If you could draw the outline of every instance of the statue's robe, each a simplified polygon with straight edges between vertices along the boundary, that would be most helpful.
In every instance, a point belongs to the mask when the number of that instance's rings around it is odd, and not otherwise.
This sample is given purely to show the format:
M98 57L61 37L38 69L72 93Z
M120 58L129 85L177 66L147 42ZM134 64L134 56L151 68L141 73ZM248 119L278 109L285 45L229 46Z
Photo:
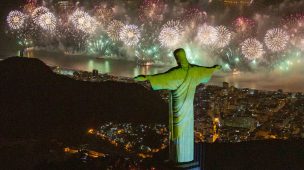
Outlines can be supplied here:
M175 67L164 73L153 75L147 76L147 78L150 82L153 90L170 90L169 112L169 130L170 134L169 157L170 160L176 163L180 163L193 161L194 157L194 121L193 104L196 86L201 83L207 83L210 79L213 73L216 69L213 67L205 67L194 65L189 64L186 68L181 66Z

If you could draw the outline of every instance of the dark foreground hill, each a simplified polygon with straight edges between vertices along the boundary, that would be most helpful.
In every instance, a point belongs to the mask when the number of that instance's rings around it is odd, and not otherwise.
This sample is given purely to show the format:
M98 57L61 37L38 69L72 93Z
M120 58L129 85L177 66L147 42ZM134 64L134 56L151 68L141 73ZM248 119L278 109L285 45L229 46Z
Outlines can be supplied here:
M288 140L264 140L252 141L236 143L211 143L199 144L202 146L203 158L201 162L202 166L205 170L279 170L304 170L304 139L290 139ZM160 163L164 158L165 160L167 150L162 152L157 157Z
M40 136L51 137L62 133L64 137L76 135L91 127L99 126L103 121L140 122L152 123L155 122L166 122L168 109L167 104L162 100L157 92L149 91L139 84L131 83L108 82L98 83L78 81L70 78L53 73L50 68L38 59L30 59L26 58L12 57L0 62L0 130L1 138L5 137L18 138Z
M254 169L263 169L267 170L272 169L279 170L297 170L304 169L304 139L291 139L286 141L282 140L267 140L255 141L236 143L219 143L207 144L205 148L206 152L205 154L206 156L204 161L206 169L247 169L245 170Z

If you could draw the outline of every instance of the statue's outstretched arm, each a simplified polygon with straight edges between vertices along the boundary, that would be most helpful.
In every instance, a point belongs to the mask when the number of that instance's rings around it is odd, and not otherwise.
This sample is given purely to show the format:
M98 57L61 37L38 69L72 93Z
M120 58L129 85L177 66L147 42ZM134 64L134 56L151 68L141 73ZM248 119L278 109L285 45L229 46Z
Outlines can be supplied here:
M197 77L199 81L199 83L206 83L211 79L212 75L215 71L221 70L222 66L218 65L215 65L211 67L198 66L194 65L194 66L197 71L196 70Z
M152 75L139 75L133 78L135 81L148 81L149 79L149 77L157 77L159 79L165 79L169 76L173 76L175 74L171 74L173 73L173 69L174 70L177 68L172 68L167 71L163 73L160 73Z
M146 75L139 75L133 78L135 79L133 80L138 81L147 81L148 80Z
M222 66L220 65L214 65L213 68L215 68L217 70L221 70L222 68Z
M173 68L163 73L161 73L153 75L140 75L134 78L135 81L149 81L153 90L174 90L180 84L181 76L176 72L176 68Z

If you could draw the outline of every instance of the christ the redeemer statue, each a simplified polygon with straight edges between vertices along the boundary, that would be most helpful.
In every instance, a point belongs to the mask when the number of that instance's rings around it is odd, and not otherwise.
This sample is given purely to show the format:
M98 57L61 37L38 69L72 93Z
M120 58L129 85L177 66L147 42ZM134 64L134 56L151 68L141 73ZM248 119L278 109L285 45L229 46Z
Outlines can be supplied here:
M134 78L136 82L137 81L146 81L148 80L151 84L153 90L170 90L169 113L169 137L170 141L169 148L169 160L177 164L181 163L190 162L194 160L194 123L193 104L196 86L201 83L207 83L210 79L213 73L217 70L221 69L221 66L217 65L210 67L206 67L194 65L189 63L186 56L184 49L178 49L174 51L174 55L178 65L177 67L174 67L164 73L153 75L140 75Z

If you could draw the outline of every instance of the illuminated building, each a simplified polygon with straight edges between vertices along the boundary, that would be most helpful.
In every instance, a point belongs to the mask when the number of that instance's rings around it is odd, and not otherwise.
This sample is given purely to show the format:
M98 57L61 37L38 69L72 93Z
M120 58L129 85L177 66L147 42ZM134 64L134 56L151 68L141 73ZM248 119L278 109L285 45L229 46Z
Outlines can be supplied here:
M212 142L215 142L220 136L218 131L218 127L220 122L219 123L219 118L215 117L217 118L214 118L213 123L213 131Z
M253 2L253 0L223 0L224 4L231 5L247 5L248 6L252 4Z
M88 132L90 134L95 134L95 130L93 129L89 129Z
M68 22L67 21L69 15L67 14L69 14L73 11L74 7L74 3L70 0L67 0L63 1L59 0L56 5L56 10L58 11L58 15L59 15L61 19L63 19L64 22Z
M58 1L57 3L59 10L68 10L72 8L73 6L72 2L70 1Z

